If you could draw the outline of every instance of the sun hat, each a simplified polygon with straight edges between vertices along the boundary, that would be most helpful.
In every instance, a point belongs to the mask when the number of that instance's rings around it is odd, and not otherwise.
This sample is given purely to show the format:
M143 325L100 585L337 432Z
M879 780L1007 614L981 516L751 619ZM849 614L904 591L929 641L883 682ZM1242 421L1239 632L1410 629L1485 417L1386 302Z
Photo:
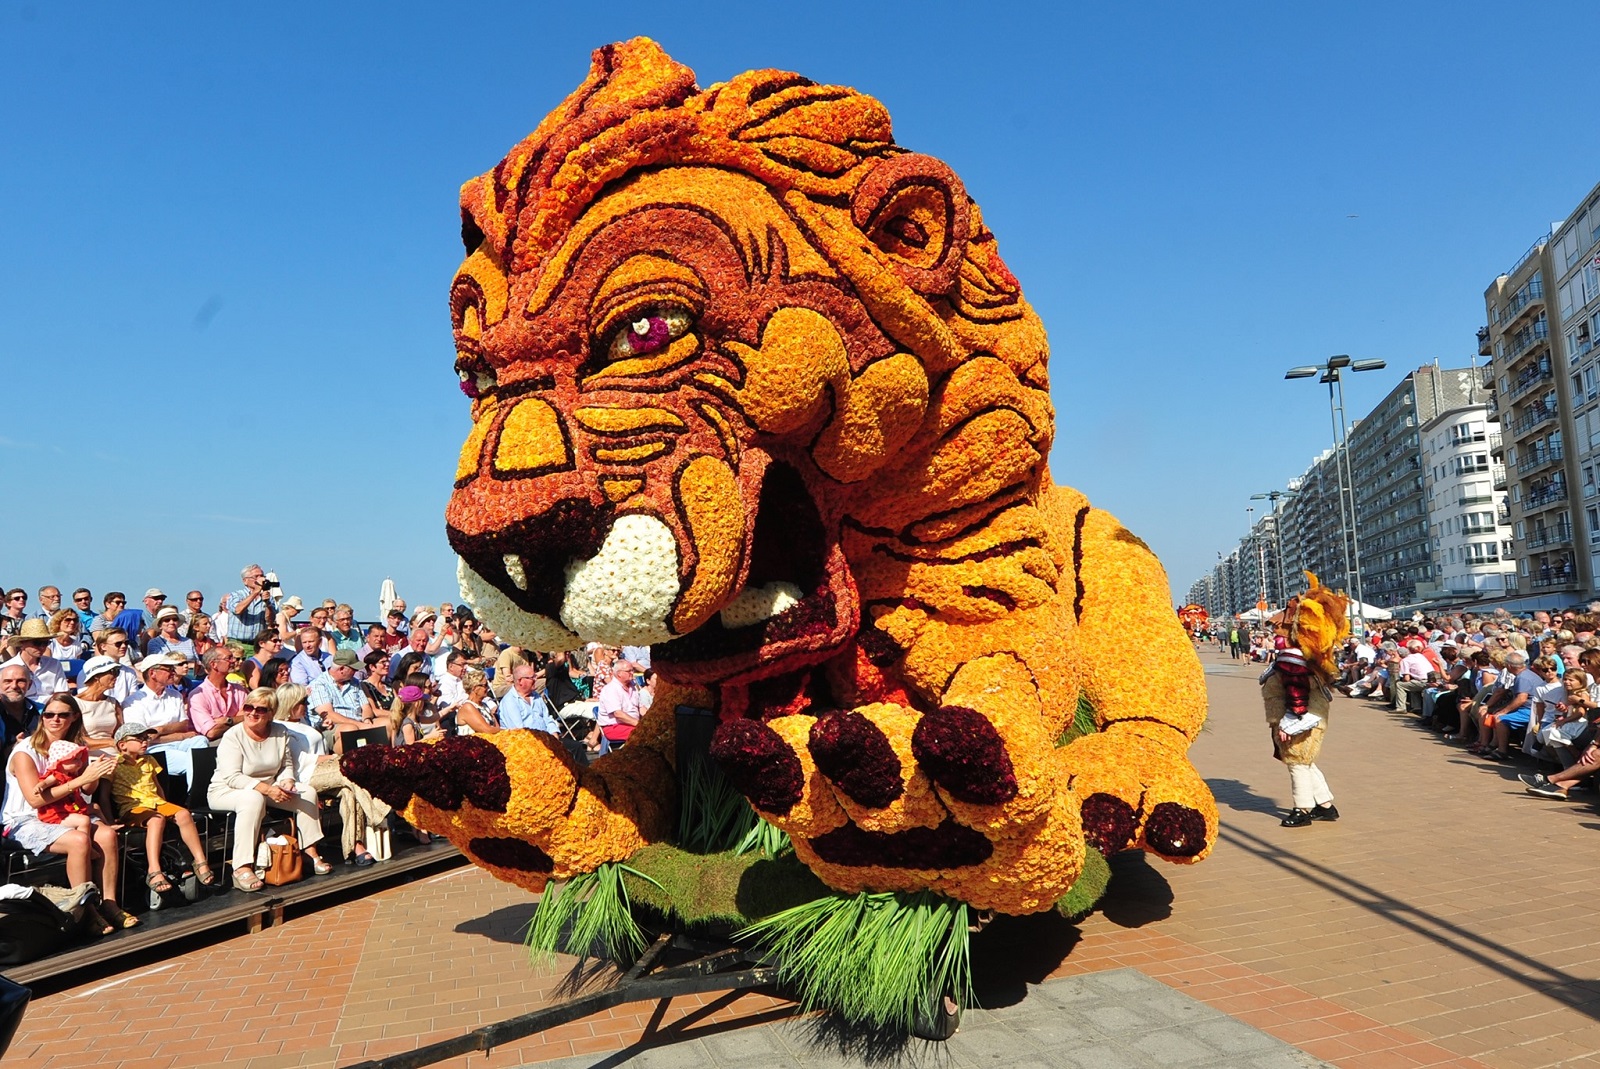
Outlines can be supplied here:
M158 623L166 619L179 617L179 611L174 607L169 605L162 608L155 614L155 619Z
M50 641L54 636L45 620L36 617L25 620L18 632L9 637L7 644L8 649L18 646L23 642L30 641Z
M302 610L304 606L300 598L296 595L292 595L282 602L281 607L284 611L291 614L296 613Z
M181 668L187 664L187 660L181 656L167 653L149 654L136 665L137 670L142 674L155 667L167 667L175 669Z
M97 655L88 659L83 665L79 672L77 681L80 686L87 683L97 676L118 671L121 666L117 660L104 655Z
M437 619L437 615L435 611L427 607L421 607L412 615L410 623L413 628L420 627L429 620Z

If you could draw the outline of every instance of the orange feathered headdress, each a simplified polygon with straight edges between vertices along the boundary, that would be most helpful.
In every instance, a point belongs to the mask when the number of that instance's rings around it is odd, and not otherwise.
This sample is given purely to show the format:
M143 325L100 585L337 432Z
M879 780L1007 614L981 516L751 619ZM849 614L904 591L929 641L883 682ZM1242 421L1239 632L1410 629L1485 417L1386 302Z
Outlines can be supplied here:
M1321 585L1314 573L1304 572L1310 586L1306 592L1290 600L1288 607L1289 641L1300 649L1309 667L1325 684L1337 676L1335 650L1350 632L1347 611L1350 599Z

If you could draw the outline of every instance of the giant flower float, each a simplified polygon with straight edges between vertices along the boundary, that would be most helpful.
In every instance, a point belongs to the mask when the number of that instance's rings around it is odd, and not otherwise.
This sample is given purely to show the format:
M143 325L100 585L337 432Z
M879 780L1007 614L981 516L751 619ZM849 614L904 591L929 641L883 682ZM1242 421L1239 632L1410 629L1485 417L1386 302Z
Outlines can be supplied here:
M1203 859L1217 836L1215 803L1185 754L1205 719L1204 677L1169 603L1165 573L1143 542L1046 470L1053 431L1045 333L958 176L943 162L896 145L886 108L859 91L760 70L705 89L650 40L598 49L586 81L496 166L461 189L464 259L450 291L458 376L472 413L445 519L464 597L505 640L540 650L572 649L587 641L649 645L662 682L652 710L624 749L579 769L552 737L517 731L403 749L363 748L345 760L351 775L496 875L536 892L685 837L688 769L714 770L832 894L927 896L979 910L1025 915L1061 904L1100 856L1135 848L1181 864ZM714 724L707 762L686 759L677 723L689 715Z

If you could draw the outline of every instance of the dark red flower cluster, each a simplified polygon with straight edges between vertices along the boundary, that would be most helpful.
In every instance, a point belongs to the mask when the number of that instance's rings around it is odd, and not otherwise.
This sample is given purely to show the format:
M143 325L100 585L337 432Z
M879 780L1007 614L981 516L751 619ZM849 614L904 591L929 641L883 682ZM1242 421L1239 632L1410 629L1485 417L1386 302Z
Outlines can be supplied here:
M414 789L418 796L440 809L457 810L465 799L481 810L504 812L511 799L512 784L503 752L483 739L473 736L450 736L432 745L394 748L404 751L414 749L426 751L423 768L424 774L416 777Z
M809 747L818 768L838 788L859 804L872 808L883 808L901 796L904 790L901 763L883 732L866 717L856 711L829 713L816 721L810 730Z
M1123 800L1112 795L1096 792L1084 800L1081 807L1081 817L1086 842L1104 855L1109 856L1127 847L1137 827L1137 815L1133 807Z
M422 778L423 758L421 747L366 746L344 753L340 762L340 769L346 777L395 809L403 809L410 801L413 794L413 784Z
M1147 845L1162 854L1171 857L1193 857L1207 846L1206 823L1204 816L1196 809L1173 802L1161 802L1154 807L1145 827L1145 838Z
M490 865L521 871L547 873L553 871L554 861L549 855L535 845L524 840L509 838L480 838L470 839L467 849L470 854Z
M948 819L936 828L913 828L899 832L879 832L865 830L854 824L846 824L835 830L810 840L810 845L821 859L832 864L855 867L875 866L917 869L942 869L976 865L988 860L993 851L993 844L979 832Z
M710 754L720 765L731 783L758 809L778 815L786 814L801 798L805 775L799 759L778 734L764 723L748 719L724 720L717 728L711 743Z
M932 780L957 800L977 804L999 804L1009 800L1017 794L1017 781L1006 745L991 722L975 710L957 706L946 706L923 717L913 732L912 743L913 755Z

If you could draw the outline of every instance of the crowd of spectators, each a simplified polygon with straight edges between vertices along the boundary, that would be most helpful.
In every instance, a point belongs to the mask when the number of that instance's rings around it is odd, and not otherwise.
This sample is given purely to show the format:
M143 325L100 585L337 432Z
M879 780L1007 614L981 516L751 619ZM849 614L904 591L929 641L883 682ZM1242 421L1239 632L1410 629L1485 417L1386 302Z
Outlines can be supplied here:
M1375 625L1377 629L1348 639L1340 657L1340 690L1351 697L1384 704L1394 712L1410 714L1446 740L1489 762L1521 761L1528 769L1517 774L1530 794L1564 800L1574 786L1588 785L1600 766L1600 744L1595 725L1600 719L1600 601L1580 611L1536 611L1522 618L1502 609L1485 614L1464 613ZM1269 662L1273 655L1273 637L1236 623L1215 633L1220 649L1238 659Z
M211 610L202 590L188 590L179 609L159 587L146 589L133 610L124 593L74 590L67 608L57 586L39 588L35 608L23 588L6 590L0 616L0 738L7 752L0 822L12 848L63 857L71 884L96 883L102 932L139 923L118 904L121 829L141 829L151 891L171 891L173 874L213 886L227 877L239 891L259 891L258 849L270 810L292 818L308 870L327 875L339 860L361 868L380 862L374 839L392 827L427 844L428 834L404 825L387 805L341 775L338 759L345 743L411 745L448 733L487 734L507 730L540 730L557 737L579 763L621 745L649 709L654 689L648 647L596 647L545 655L500 642L467 608L416 606L395 598L380 620L361 626L352 607L329 598L308 611L300 597L282 597L274 576L251 564ZM209 809L235 813L230 875L215 872L193 816L180 802L202 793ZM168 798L163 779L191 780L202 748L214 773L183 798ZM164 871L162 846L170 829L191 858L181 874ZM322 831L324 810L338 811L341 831L336 849Z

